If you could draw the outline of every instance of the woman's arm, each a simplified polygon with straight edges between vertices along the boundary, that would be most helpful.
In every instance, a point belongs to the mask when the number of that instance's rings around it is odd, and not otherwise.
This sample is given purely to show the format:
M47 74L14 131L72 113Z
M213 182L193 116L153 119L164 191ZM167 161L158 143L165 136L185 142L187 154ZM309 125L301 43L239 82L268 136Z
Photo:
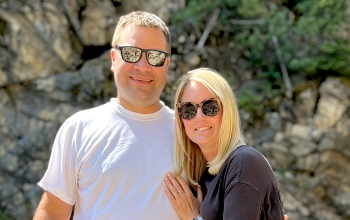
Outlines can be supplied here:
M262 204L262 199L257 191L252 187L246 184L242 183L235 183L232 187L226 194L224 201L223 215L223 219L228 220L259 220L261 212ZM280 219L273 219L276 220L282 220Z
M223 167L222 173L224 177L222 183L225 186L222 193L224 193L223 215L223 219L228 220L258 220L264 218L274 220L281 220L284 218L277 183L273 171L264 156L254 148L246 146L237 149L227 162L227 166Z

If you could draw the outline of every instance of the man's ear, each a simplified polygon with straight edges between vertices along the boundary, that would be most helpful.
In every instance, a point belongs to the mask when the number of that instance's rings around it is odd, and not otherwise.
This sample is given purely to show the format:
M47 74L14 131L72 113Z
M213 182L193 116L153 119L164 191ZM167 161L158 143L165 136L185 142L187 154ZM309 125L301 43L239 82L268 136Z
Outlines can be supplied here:
M110 54L111 54L111 71L114 72L115 58L115 51L112 47Z
M171 56L169 56L166 62L168 69L171 61Z

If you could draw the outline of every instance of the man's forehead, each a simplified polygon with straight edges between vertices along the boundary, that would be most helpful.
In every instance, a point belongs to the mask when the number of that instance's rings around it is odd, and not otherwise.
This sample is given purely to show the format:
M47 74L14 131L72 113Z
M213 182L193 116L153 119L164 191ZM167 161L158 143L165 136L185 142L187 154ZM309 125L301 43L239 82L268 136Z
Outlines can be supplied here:
M117 43L120 45L124 45L137 46L142 48L143 49L152 49L167 50L167 43L165 35L162 30L158 29L158 28L129 24L122 29Z

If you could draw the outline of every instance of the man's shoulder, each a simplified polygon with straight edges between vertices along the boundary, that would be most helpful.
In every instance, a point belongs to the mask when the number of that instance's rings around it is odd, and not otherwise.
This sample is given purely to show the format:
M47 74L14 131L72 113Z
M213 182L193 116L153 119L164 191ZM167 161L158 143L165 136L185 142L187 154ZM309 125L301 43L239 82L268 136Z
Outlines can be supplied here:
M109 114L106 114L111 111L112 108L111 107L109 103L105 103L105 104L87 109L79 111L74 114L67 119L67 121L81 122L93 120L100 117L105 117Z
M164 105L165 109L168 113L170 115L173 117L175 117L175 111L166 105Z
M162 106L161 110L159 110L163 113L160 113L164 116L165 114L165 118L169 119L174 121L175 119L175 111L164 103L164 102L160 100L160 102Z

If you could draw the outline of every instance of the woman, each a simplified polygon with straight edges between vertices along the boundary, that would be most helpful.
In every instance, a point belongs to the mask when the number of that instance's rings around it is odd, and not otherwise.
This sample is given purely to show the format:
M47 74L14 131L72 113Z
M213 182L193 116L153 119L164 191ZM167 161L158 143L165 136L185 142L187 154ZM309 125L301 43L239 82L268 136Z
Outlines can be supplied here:
M227 81L214 70L206 68L200 68L189 72L180 78L175 96L176 109L175 138L175 155L174 159L175 177L169 172L165 178L165 191L176 212L185 220L201 219L208 220L214 219L251 220L258 220L262 219L279 220L283 219L282 205L276 180L273 172L269 164L263 155L255 149L246 145L241 130L238 110L234 95ZM193 189L197 188L197 199L193 196L191 189L186 185L187 181Z

